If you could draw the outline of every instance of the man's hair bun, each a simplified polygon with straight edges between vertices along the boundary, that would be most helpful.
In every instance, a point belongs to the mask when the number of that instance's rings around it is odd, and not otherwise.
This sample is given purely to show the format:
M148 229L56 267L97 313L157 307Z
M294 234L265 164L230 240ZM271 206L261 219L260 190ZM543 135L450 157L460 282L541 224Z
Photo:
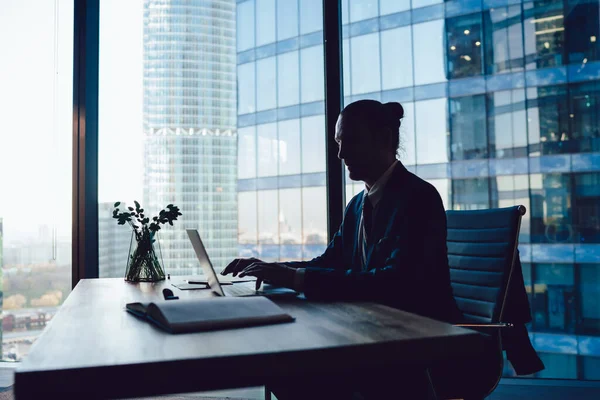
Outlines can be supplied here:
M401 104L397 102L390 102L383 104L383 106L388 117L397 120L401 120L404 116L404 110Z

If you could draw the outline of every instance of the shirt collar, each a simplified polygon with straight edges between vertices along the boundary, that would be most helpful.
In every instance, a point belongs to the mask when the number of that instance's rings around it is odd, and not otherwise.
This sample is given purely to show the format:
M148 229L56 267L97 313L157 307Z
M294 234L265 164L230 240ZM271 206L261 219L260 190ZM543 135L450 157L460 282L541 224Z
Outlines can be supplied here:
M366 194L374 209L375 208L383 196L384 188L392 174L393 171L399 160L395 160L390 166L380 177L373 185L370 189L365 185L365 196Z

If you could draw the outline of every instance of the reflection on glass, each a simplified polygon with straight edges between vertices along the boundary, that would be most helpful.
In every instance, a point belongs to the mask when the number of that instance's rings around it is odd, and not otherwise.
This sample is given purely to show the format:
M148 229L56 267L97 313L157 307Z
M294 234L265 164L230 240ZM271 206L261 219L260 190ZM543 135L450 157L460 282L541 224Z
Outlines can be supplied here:
M264 58L256 62L257 74L257 86L259 89L256 94L257 98L257 111L259 111L276 108L277 102L276 79L273 78L276 76L276 61L275 57Z
M490 208L490 194L488 178L476 178L474 179L456 179L452 181L453 210L469 210L486 209Z
M517 89L510 91L504 91L489 93L487 97L488 112L487 113L487 123L490 152L490 157L495 158L523 157L527 155L527 117L525 107L525 91L522 89Z
M381 58L382 80L383 90L413 86L413 60L411 27L407 26L389 30L381 31Z
M484 48L486 56L486 74L492 74L507 71L514 71L522 69L524 65L523 42L523 33L521 19L521 6L493 8L484 12L485 42Z
M352 64L351 68L352 74L352 94L358 94L379 91L381 78L380 73L379 34L375 33L351 38L351 58Z
M285 40L297 36L299 32L298 1L277 0L277 40Z
M299 53L296 51L281 54L277 56L278 67L278 83L277 87L278 93L278 107L285 107L299 103L300 86L299 79Z
M256 140L255 127L238 128L238 144L239 148L238 155L238 179L256 178Z
M325 143L326 139L325 134L325 123L323 114L318 116L308 117L302 118L301 122L302 142L302 173L325 172Z
M278 190L262 190L258 192L258 226L259 258L266 262L275 262L279 260L279 240L278 223L279 219L278 198Z
M250 0L237 4L237 22L236 26L237 34L237 47L238 51L243 51L254 47L255 33L255 4L254 0Z
M378 13L378 0L349 0L350 14L350 22L355 22L376 17Z
M548 0L543 2L543 6L537 8L534 2L528 2L523 4L524 16L525 55L526 69L532 69L559 66L563 64L564 40L564 25L563 4L563 0Z
M302 259L302 224L301 189L281 189L279 192L279 202L280 206L279 215L279 240L281 251L280 261L296 261Z
M485 95L477 95L475 96L468 96L450 99L451 141L451 152L453 160L460 160L488 158L487 145L486 118ZM505 129L510 130L510 126Z
M482 41L481 14L472 14L470 15L457 17L446 20L447 38L448 77L452 79L480 75L482 74Z
M549 86L527 89L527 106L529 139L530 147L529 151L530 155L549 154L553 154L571 152L574 142L570 141L569 130L569 114L566 89L565 85L559 86Z
M600 86L597 81L586 83L569 85L569 104L570 106L569 119L571 123L568 138L573 143L570 147L573 151L586 152L596 152L600 151Z
M426 164L448 162L448 153L447 104L447 100L443 98L431 100L415 102L416 118L416 138L417 164Z
M421 85L446 81L446 69L445 48L444 39L445 35L444 20L433 21L414 25L413 26L415 85Z
M275 10L275 0L256 0L256 45L259 46L274 42L276 37L275 32L276 21Z
M276 176L278 172L278 153L279 149L277 135L277 123L270 123L257 126L257 138L258 174L259 177L272 176Z
M323 46L321 45L302 49L300 53L301 63L301 102L304 103L318 101L324 99L324 73L323 50Z
M572 220L571 181L568 174L530 174L531 194L530 193L531 202L531 239L532 243L569 243L573 241L573 231Z
M297 119L281 121L278 123L279 139L279 175L284 175L299 174L301 171L301 155L299 149L301 148L300 135L300 121Z
M237 71L238 75L237 79L238 85L238 114L244 114L256 112L255 69L255 62L238 65Z

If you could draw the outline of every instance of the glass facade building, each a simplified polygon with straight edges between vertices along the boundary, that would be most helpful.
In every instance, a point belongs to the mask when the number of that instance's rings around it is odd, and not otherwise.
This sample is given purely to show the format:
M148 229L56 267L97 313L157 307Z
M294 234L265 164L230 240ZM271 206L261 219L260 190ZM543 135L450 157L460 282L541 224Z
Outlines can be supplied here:
M144 196L143 207L156 213L170 203L179 206L183 215L176 223L178 230L168 227L160 231L160 249L166 270L172 274L192 274L201 272L184 228L199 229L215 267L222 267L237 255L236 231L237 227L236 182L237 177L236 90L235 26L236 5L233 0L190 1L146 0L144 4L143 70Z
M402 102L406 113L401 128L400 160L413 172L432 183L439 191L447 209L476 209L523 204L528 210L521 227L519 250L533 314L529 335L548 368L537 377L600 380L600 133L598 126L600 107L599 1L558 0L523 1L505 0L450 1L422 0L343 0L343 87L346 104L363 98ZM325 159L322 22L321 0L237 0L238 159L239 254L270 260L308 258L320 253L326 244ZM364 188L346 177L346 200Z

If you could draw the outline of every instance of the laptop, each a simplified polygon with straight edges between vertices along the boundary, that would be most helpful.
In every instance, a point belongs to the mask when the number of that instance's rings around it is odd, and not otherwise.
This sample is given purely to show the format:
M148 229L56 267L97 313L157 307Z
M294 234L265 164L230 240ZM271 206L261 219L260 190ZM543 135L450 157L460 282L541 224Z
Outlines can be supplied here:
M206 276L209 287L217 296L231 296L235 297L252 296L281 297L294 297L299 294L291 289L276 286L263 283L262 289L256 290L254 281L250 282L241 282L231 285L227 285L225 289L220 283L198 232L196 229L186 229L187 233L203 271Z

